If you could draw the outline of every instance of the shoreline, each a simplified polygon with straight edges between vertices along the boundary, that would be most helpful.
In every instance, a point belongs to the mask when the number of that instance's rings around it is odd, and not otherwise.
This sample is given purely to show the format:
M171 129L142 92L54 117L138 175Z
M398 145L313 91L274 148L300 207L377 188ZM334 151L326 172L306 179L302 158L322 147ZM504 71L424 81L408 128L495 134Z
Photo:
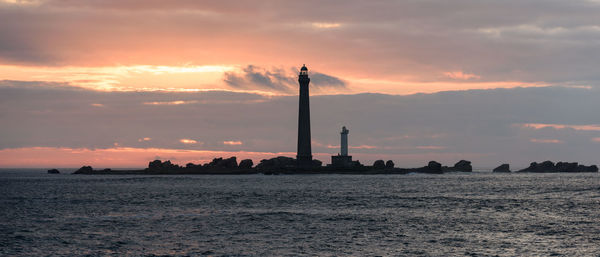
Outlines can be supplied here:
M294 159L287 157L278 157L267 160L262 160L258 165L254 166L251 160L244 160L238 164L235 156L225 159L216 157L212 162L201 165L190 163L184 167L173 164L169 161L156 160L149 163L148 168L142 169L125 169L121 170L105 169L100 170L94 169L90 166L83 166L71 174L98 175L251 175L255 174L274 175L312 175L327 174L350 175L402 175L411 173L434 174L457 173L472 173L473 169L470 161L462 160L458 162L452 167L444 166L435 161L430 161L427 166L416 168L396 168L391 160L384 164L383 160L378 160L371 166L358 165L347 167L337 167L333 165L323 166L319 163L309 167L298 167ZM561 162L555 163L547 161L540 163L532 162L529 167L511 172L509 164L502 164L489 172L493 173L597 173L599 168L595 165L587 166L576 163ZM60 174L60 170L52 169L46 172L52 174Z

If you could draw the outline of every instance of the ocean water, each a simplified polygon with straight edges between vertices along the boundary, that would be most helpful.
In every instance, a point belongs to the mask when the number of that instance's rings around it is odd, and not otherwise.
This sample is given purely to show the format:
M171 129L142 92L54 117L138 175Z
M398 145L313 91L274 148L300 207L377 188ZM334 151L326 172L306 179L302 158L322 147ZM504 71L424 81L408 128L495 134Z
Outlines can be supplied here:
M433 256L600 256L600 174L496 174L488 173L429 175L420 174L398 175L300 175L270 176L261 175L231 176L124 176L48 175L40 171L21 171L2 170L0 176L0 256L140 255L207 256L404 256L408 255Z

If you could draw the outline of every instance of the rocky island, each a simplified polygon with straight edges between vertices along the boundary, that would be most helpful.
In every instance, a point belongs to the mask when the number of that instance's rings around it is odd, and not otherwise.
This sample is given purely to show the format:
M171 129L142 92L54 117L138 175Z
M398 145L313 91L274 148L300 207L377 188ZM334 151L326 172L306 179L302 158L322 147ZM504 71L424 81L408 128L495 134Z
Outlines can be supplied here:
M546 173L550 173L565 172L569 173L588 172L598 172L598 167L595 165L587 166L578 164L577 162L567 163L569 162L559 162L555 164L550 161L545 161L539 164L536 162L532 162L529 167L516 172L527 172Z
M440 174L451 171L458 171L471 172L472 168L469 161L461 160L452 167L446 167L435 161L431 161L425 166L417 168L400 168L394 167L394 162L390 160L386 162L379 160L375 161L372 166L365 166L356 161L357 164L351 167L336 167L329 165L323 166L321 161L313 160L313 166L298 168L296 159L282 156L273 158L261 160L256 166L251 159L244 159L237 163L237 157L223 158L214 158L210 163L200 164L189 163L184 166L177 165L167 161L155 160L149 163L147 168L138 170L116 170L108 169L96 170L89 166L83 166L72 174L166 174L195 174L218 175L264 174L268 175L287 174L396 174L419 173Z
M282 156L269 159L263 159L256 166L251 159L243 159L238 163L236 156L228 158L215 158L210 162L203 164L188 163L184 166L174 164L169 161L154 160L149 163L147 168L138 170L119 170L107 169L97 170L89 166L83 166L72 174L119 175L139 174L156 175L193 174L206 175L233 175L256 174L274 175L285 174L354 174L358 175L377 174L403 174L414 173L441 174L451 172L473 172L471 161L461 160L451 167L445 166L435 161L431 161L425 166L417 168L397 168L393 161L376 160L370 167L355 161L356 165L349 167L337 167L330 165L323 166L321 161L313 160L312 167L298 167L296 159ZM598 172L598 167L594 165L589 166L581 165L576 162L562 162L554 163L550 161L539 163L534 162L527 168L515 172L521 173L528 172L540 173L563 172L569 173L586 172ZM511 173L509 164L503 164L492 170L495 172ZM52 169L52 173L59 173L57 169Z

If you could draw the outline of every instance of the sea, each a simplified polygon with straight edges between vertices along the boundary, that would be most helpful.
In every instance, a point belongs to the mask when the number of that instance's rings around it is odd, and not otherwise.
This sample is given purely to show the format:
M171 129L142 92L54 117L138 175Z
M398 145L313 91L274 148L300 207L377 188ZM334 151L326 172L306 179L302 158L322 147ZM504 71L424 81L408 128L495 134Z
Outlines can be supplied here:
M600 256L600 173L562 174L497 174L489 172L453 173L438 175L416 174L396 175L99 175L45 174L45 170L0 170L0 256Z

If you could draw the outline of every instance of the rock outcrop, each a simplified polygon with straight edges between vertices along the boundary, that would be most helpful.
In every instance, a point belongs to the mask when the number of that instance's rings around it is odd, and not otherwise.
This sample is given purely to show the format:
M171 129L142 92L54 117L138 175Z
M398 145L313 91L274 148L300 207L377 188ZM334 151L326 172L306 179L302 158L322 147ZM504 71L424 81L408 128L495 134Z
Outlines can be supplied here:
M393 169L395 165L393 161L392 160L388 160L385 164L386 169Z
M273 158L260 160L260 163L256 165L256 169L260 171L271 171L281 169L285 169L292 168L296 167L296 159L288 157L281 156Z
M155 160L151 162L150 161L147 170L151 172L159 173L166 172L174 171L182 169L182 167L171 163L170 160L163 162L160 160Z
M312 161L312 167L318 168L322 166L322 162L320 160L314 159Z
M545 161L541 163L532 162L529 167L518 171L519 172L534 172L541 173L564 172L570 172L574 173L579 172L598 172L598 167L595 165L588 166L580 165L576 162L569 163L567 162L559 162L555 164L550 161Z
M381 170L386 168L385 163L383 160L376 160L373 164L373 169L377 170Z
M92 167L90 166L84 166L74 172L73 174L92 174L94 171Z
M250 159L245 159L241 161L240 162L238 167L241 169L248 169L252 168L253 164L253 161Z
M472 169L471 162L466 160L460 160L460 161L456 163L453 167L448 167L444 166L443 169L444 172L472 172Z
M56 169L51 169L46 171L48 172L46 173L51 174L60 174L60 171Z
M440 174L443 173L441 164L435 161L430 161L427 166L421 167L421 168L401 169L407 172L424 173L436 174Z
M220 158L215 158L209 163L204 165L203 167L210 169L238 169L237 158L234 156L226 159Z
M503 164L493 169L493 172L511 172L510 167L510 165L508 164Z

